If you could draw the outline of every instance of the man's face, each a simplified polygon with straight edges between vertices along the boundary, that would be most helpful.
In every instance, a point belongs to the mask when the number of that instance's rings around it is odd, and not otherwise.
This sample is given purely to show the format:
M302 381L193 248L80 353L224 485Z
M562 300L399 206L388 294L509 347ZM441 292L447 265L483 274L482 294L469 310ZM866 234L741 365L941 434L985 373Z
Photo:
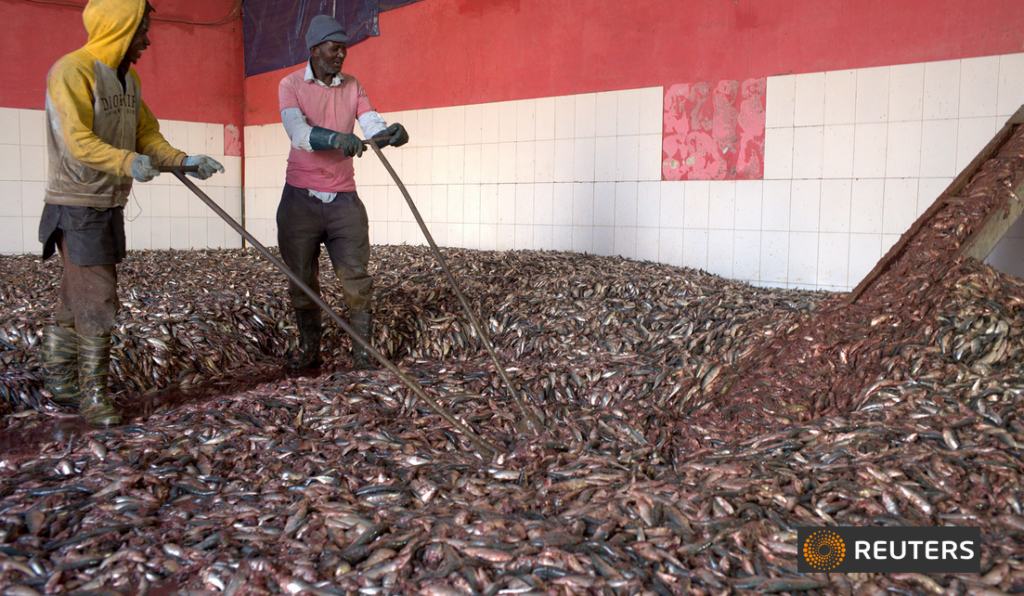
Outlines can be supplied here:
M344 43L340 43L332 41L327 41L314 47L312 51L312 56L316 63L319 69L333 75L340 72L347 53L347 45Z
M130 63L135 64L141 56L144 50L148 48L151 43L148 37L148 31L150 27L150 18L148 13L142 20L129 46L124 59Z

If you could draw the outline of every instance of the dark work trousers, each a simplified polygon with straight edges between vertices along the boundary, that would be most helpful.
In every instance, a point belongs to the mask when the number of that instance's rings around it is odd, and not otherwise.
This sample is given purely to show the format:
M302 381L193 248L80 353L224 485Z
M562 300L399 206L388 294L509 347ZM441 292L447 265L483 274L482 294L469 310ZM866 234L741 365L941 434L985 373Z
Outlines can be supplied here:
M111 334L120 304L116 291L117 281L116 265L124 259L126 252L122 207L105 209L45 204L40 222L39 239L44 244L43 255L44 261L59 249L63 271L55 317L56 325L72 328L81 335L91 337L103 337Z
M319 266L320 244L325 245L336 275L341 283L344 298L351 311L369 311L372 299L372 280L367 271L370 254L368 219L365 208L355 191L339 193L329 204L309 195L308 191L285 183L277 215L279 250L286 265L320 297ZM292 305L297 310L307 310L319 308L296 284L289 283L289 293Z
M120 305L116 290L117 282L116 264L83 266L74 264L69 257L65 235L58 230L60 237L58 242L59 252L63 265L63 275L59 291L59 302L56 309L55 319L57 324L63 327L72 328L80 335L91 337L101 337L111 335Z

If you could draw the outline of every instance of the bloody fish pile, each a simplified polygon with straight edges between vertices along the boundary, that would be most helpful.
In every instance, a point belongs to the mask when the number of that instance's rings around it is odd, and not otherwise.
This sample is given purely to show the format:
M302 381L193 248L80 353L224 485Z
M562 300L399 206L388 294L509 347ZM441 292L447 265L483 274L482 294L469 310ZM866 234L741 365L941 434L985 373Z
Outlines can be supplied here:
M251 251L135 252L121 268L123 306L115 332L111 384L127 425L96 431L48 402L39 378L38 339L55 299L58 267L27 256L0 261L0 390L5 414L0 435L0 585L6 593L391 595L696 594L761 593L991 595L1024 592L1024 457L1024 283L957 254L957 249L1020 168L1008 152L945 205L853 306L841 295L755 287L684 268L592 255L445 249L446 257L514 382L543 427L532 433L424 247L375 247L375 346L457 418L499 451L487 458L386 370L353 371L346 357L349 339L331 325L325 336L328 365L307 375L285 374L282 364L297 340L288 312L284 277ZM981 574L798 574L797 526L980 526L982 535Z

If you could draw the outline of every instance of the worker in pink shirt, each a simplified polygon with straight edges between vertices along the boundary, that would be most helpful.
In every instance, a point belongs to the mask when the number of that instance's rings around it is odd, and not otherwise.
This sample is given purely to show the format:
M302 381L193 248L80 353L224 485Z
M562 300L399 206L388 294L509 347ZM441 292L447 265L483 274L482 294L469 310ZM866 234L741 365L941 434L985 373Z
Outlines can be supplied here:
M322 243L326 247L349 309L352 329L368 341L372 341L372 280L367 271L370 253L368 220L365 208L356 192L353 158L361 155L363 147L359 137L353 133L357 120L365 138L390 137L388 144L398 147L410 139L402 124L388 125L371 105L365 91L355 78L340 71L347 53L347 35L343 27L330 16L322 15L313 18L305 36L311 57L305 67L286 76L278 86L282 121L291 141L285 184L277 214L278 242L283 260L303 282L319 294L319 257ZM294 371L321 366L322 313L310 297L294 284L290 284L289 293L300 335L301 351L287 366ZM368 368L375 362L363 347L353 340L352 357L354 368Z

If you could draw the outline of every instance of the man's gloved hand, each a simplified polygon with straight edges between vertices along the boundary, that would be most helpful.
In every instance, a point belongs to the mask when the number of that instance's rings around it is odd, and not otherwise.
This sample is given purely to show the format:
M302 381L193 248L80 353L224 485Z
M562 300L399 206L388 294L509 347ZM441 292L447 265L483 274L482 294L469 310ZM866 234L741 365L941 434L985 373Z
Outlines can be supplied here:
M147 182L158 176L160 172L156 168L153 163L151 158L147 155L139 154L133 160L130 165L130 174L132 178L141 182Z
M215 160L205 155L197 155L195 156L188 156L182 164L186 166L198 166L198 172L187 172L188 175L204 180L210 178L215 172L219 172L223 173L225 171L222 165Z
M409 136L405 128L400 123L394 123L384 130L377 134L372 138L385 137L391 137L388 145L398 147L406 144L409 140Z
M355 135L350 133L346 134L320 127L313 127L310 133L309 142L311 147L314 151L323 150L342 150L347 157L357 157L361 156L363 149L361 140Z
M363 150L363 146L361 140L357 135L349 133L347 134L339 133L335 133L335 137L330 141L333 148L342 150L347 157L360 157Z

